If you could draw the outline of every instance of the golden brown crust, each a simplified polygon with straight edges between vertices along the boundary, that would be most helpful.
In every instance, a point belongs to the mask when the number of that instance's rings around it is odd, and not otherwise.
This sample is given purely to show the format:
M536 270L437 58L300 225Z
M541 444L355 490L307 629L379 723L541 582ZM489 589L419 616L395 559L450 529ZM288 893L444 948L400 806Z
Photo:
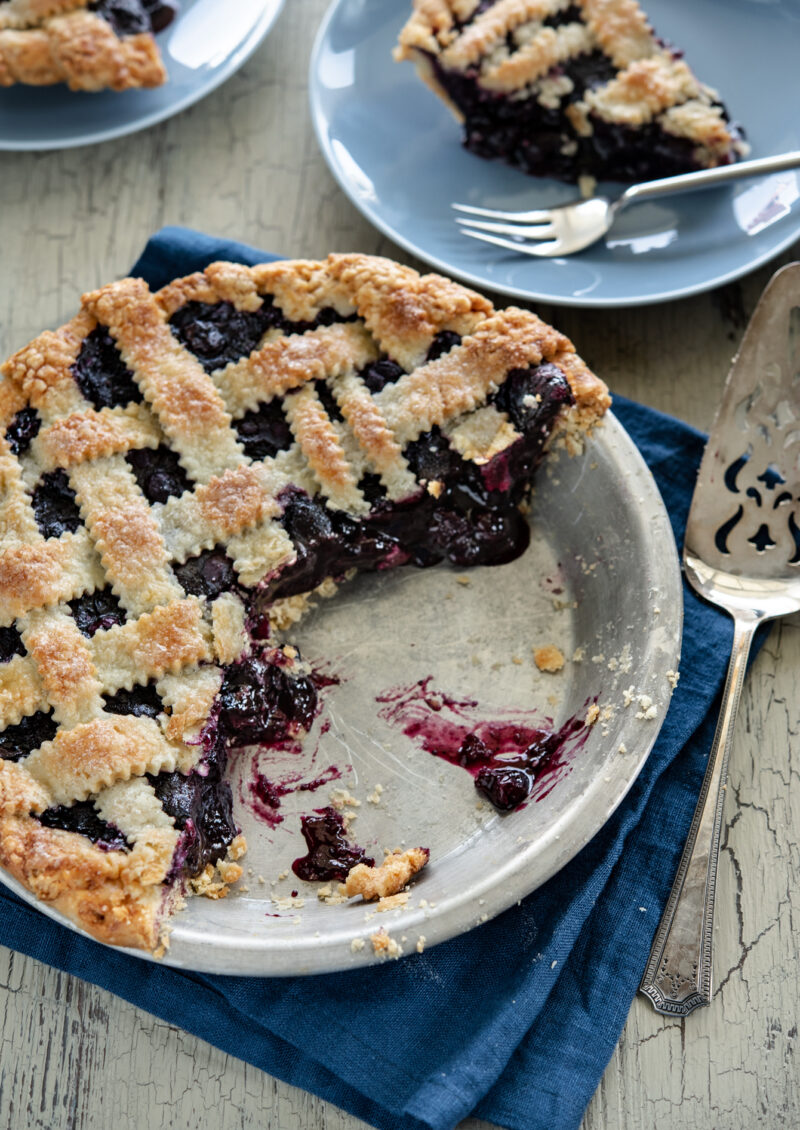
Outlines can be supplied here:
M212 599L185 596L175 568L204 550L223 544L241 584L255 587L296 552L281 523L281 491L291 484L356 517L370 508L358 486L365 474L379 474L391 499L401 499L420 489L402 452L409 441L436 425L462 457L485 463L518 437L506 415L486 400L512 370L551 361L564 371L576 401L557 424L569 436L589 430L609 404L606 388L577 357L569 340L526 310L495 311L489 300L446 279L364 255L339 255L320 262L298 261L248 267L218 263L153 295L142 280L126 279L84 296L82 313L58 331L45 333L0 367L0 412L5 427L29 403L42 417L42 428L20 460L0 438L0 624L17 626L26 653L0 665L0 730L38 711L51 711L59 727L54 737L15 762L0 760L0 863L38 896L104 941L152 946L171 887L166 881L180 836L143 774L196 769L204 750L197 737L211 715L225 665L235 661L248 645L243 598L231 591ZM309 323L328 307L351 320L278 337L271 331L249 355L210 376L173 333L167 320L183 303L226 301L249 313L271 300L286 317ZM71 372L84 340L99 325L107 327L145 403L96 410L84 397ZM43 538L34 515L30 489L40 475L60 467L76 497L82 524L76 532ZM30 814L87 800L125 834L131 851L104 852L79 835L44 827ZM168 445L178 454L190 485L165 503L149 504L126 457L130 450ZM260 460L246 456L232 421L278 398L294 439L289 449ZM66 602L110 585L127 617L123 623L83 636ZM164 708L157 718L112 714L106 707L108 696L153 682ZM423 865L413 852L388 861L360 890L381 897ZM379 393L370 392L362 371L387 354L409 371ZM220 898L241 868L230 861L198 879L197 889ZM462 339L434 362L424 360L442 330ZM340 410L329 413L326 389Z
M79 9L46 19L36 27L0 29L0 86L10 86L17 83L41 86L65 82L71 90L93 92L105 89L120 91L138 87L154 87L164 84L167 74L153 35L141 34L120 38L101 16Z

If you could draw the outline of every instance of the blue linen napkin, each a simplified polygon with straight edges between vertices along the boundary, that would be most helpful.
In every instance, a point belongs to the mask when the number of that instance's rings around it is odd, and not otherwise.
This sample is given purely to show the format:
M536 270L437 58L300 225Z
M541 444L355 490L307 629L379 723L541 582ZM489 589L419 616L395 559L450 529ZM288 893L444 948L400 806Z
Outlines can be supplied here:
M585 849L541 889L489 923L424 953L362 971L306 978L262 979L192 974L140 961L78 936L47 919L0 887L0 943L100 986L284 1080L315 1093L384 1130L448 1130L471 1113L513 1130L575 1130L616 1045L644 966L690 822L712 737L733 632L729 618L701 602L687 587L681 678L654 750L622 806ZM705 437L683 423L618 397L613 409L642 452L660 488L680 544ZM133 271L155 288L220 258L253 263L272 257L251 248L179 228L166 228L151 239Z

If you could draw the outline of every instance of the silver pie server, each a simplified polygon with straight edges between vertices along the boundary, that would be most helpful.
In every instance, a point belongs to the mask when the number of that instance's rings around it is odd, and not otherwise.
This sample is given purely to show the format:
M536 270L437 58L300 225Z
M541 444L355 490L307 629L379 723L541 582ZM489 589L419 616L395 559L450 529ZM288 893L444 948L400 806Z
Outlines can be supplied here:
M712 935L716 879L726 776L735 720L751 644L756 628L763 622L800 610L800 526L797 521L800 496L800 263L793 263L776 272L759 302L728 376L719 410L702 459L686 529L682 564L688 581L703 598L727 610L734 619L734 639L721 710L694 818L669 899L639 988L658 1012L685 1017L699 1006L710 1003L712 992Z

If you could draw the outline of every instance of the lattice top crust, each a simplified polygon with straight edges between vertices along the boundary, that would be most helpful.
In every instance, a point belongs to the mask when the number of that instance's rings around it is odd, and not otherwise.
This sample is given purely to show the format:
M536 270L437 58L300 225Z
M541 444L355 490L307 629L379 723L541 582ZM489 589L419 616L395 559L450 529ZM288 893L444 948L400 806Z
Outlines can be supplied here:
M561 408L554 428L570 446L602 416L609 402L605 387L582 363L569 340L527 310L495 310L485 298L437 275L422 275L385 259L337 254L322 262L294 261L247 267L221 262L152 294L142 279L127 278L83 296L81 312L61 329L43 334L0 366L0 661L0 863L36 893L106 942L152 946L182 837L159 801L152 781L163 772L193 773L204 761L203 733L227 668L247 651L251 598L295 560L297 549L281 521L287 489L303 491L357 522L371 512L364 482L378 482L388 505L437 488L415 476L405 452L423 434L436 429L464 462L483 468L520 438L511 418L492 402L510 374L543 366L568 381L572 403ZM41 814L85 802L127 839L128 850L109 850L74 832L42 824ZM186 571L211 551L233 579L209 593L187 588ZM155 710L127 712L114 702L143 686L157 696ZM9 736L44 721L46 738L8 752ZM266 421L277 439L268 451L254 443L254 427Z
M700 164L713 164L747 150L737 131L729 129L717 92L699 82L680 55L656 37L637 0L498 0L488 4L479 0L414 0L414 10L400 36L395 58L415 60L424 79L452 105L451 99L432 69L432 62L446 71L477 76L482 89L516 98L532 97L547 106L559 106L564 95L570 96L573 85L562 78L563 65L581 56L601 51L616 74L592 83L582 98L564 100L564 106L578 136L590 136L595 120L638 129L653 122L669 134L692 142Z
M0 87L23 84L39 86L66 83L71 90L92 92L108 89L116 91L159 86L167 80L167 73L151 27L148 11L142 5L140 18L133 21L132 28L118 26L112 18L104 19L102 8L88 0L0 0Z

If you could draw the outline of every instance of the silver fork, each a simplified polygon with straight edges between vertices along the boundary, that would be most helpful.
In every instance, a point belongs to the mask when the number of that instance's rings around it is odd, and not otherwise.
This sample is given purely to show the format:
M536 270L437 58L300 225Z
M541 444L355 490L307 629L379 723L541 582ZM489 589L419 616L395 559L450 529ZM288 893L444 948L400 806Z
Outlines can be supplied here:
M456 217L465 235L526 255L545 257L565 256L584 249L601 238L609 231L620 212L628 205L672 194L709 188L742 178L779 172L800 166L800 150L784 154L632 185L615 200L600 196L559 205L552 208L518 212L500 211L456 203L451 206L469 218Z
M753 635L760 623L800 610L800 528L797 524L800 478L800 262L782 268L771 280L752 318L728 378L719 411L703 457L687 523L683 559L686 578L703 597L727 610L734 619L734 639L722 706L698 803L678 871L640 987L659 1013L686 1017L697 1006L710 1003L712 992L712 936L716 877L726 775L734 724Z

